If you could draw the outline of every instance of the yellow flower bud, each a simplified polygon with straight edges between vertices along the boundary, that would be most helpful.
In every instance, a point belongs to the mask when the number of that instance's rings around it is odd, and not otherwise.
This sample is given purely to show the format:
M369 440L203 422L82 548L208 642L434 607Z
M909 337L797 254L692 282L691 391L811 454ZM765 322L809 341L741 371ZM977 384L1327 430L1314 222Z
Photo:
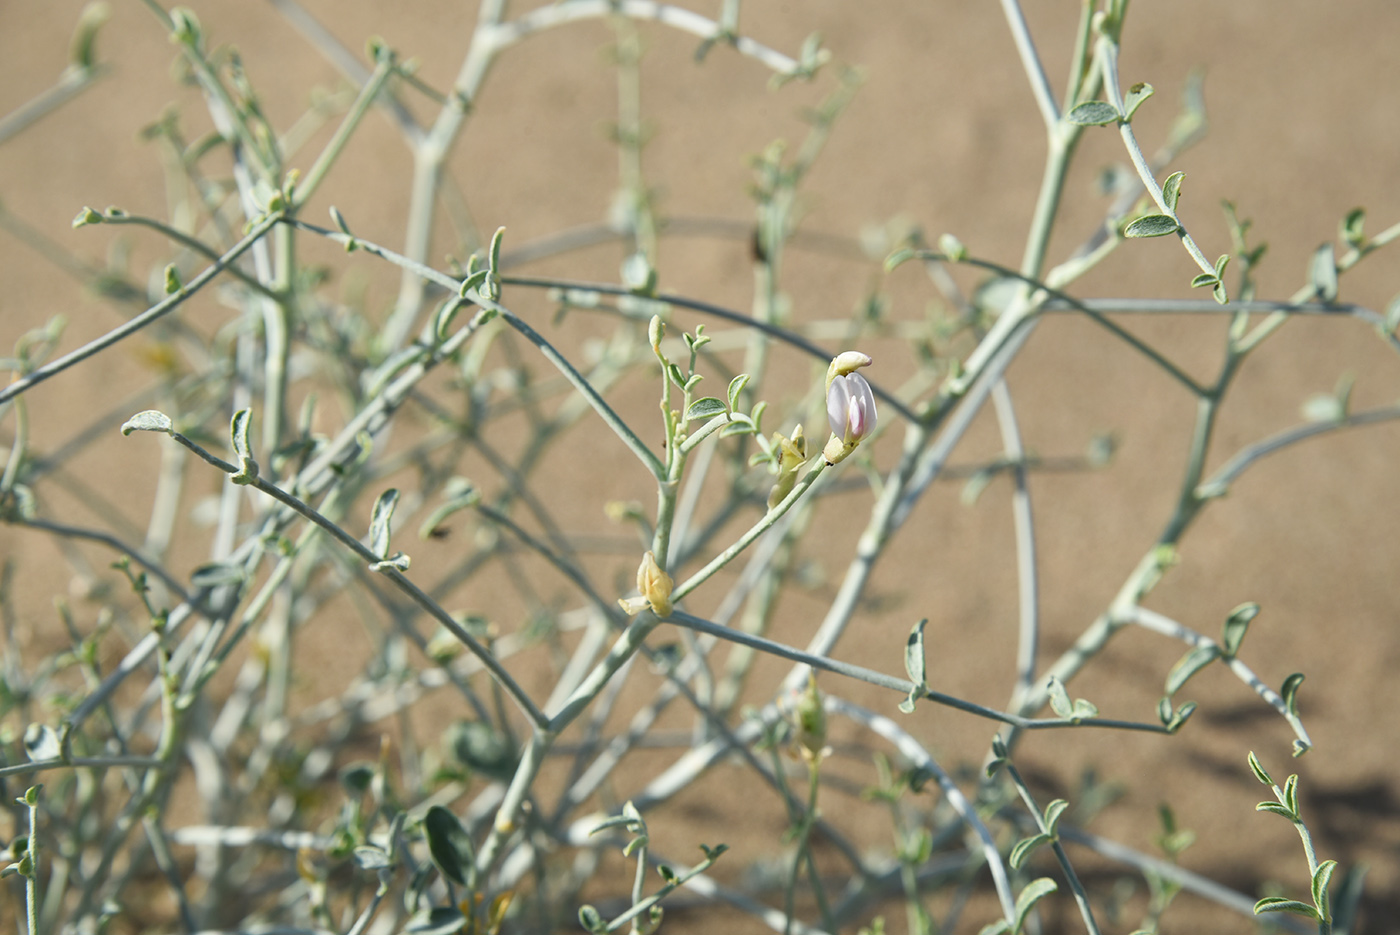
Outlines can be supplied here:
M627 614L634 615L649 607L660 619L667 616L673 611L670 595L674 587L674 580L658 565L653 552L647 551L638 569L636 582L640 597L622 599L618 603Z
M871 357L861 352L852 350L840 353L831 361L826 378L826 390L829 392L832 383L837 376L845 376L863 367L869 366L874 362Z

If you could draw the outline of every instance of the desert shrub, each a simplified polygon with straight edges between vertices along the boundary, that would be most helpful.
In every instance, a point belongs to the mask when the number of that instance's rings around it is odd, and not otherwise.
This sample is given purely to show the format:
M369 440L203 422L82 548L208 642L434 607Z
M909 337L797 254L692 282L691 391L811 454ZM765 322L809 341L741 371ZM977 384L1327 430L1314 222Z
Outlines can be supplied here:
M6 209L11 245L66 273L123 319L115 328L54 318L15 337L3 407L6 654L0 692L0 781L10 804L4 904L26 931L461 932L651 929L729 925L782 931L1168 931L1172 918L1265 919L1285 930L1355 931L1364 869L1315 846L1297 776L1273 777L1315 745L1299 711L1307 658L1248 594L1184 605L1167 582L1233 582L1243 560L1228 527L1208 523L1254 467L1304 441L1400 417L1394 404L1353 404L1357 368L1388 365L1400 313L1339 298L1354 269L1400 234L1350 211L1279 299L1259 295L1265 249L1240 208L1218 218L1192 202L1177 161L1207 130L1199 75L1181 81L1180 104L1122 77L1127 0L1085 0L1055 57L1068 59L1066 91L1054 91L1017 3L1002 3L1039 123L1016 126L1018 145L1045 142L1043 177L1016 247L959 239L909 206L857 229L822 232L808 217L817 198L888 170L880 139L865 139L833 177L820 169L870 74L847 62L845 35L790 40L791 22L725 1L717 14L644 0L563 0L516 11L495 0L444 32L462 63L453 75L380 37L351 50L293 0L274 0L260 44L333 64L341 83L316 95L262 74L219 34L234 5L166 10L152 0L117 35L169 37L178 100L141 134L165 187L164 206L81 207L63 243ZM1261 808L1293 823L1305 847L1272 864L1256 845L1217 834L1214 847L1259 867L1222 883L1191 867L1187 847L1213 832L1131 792L1191 766L1178 744L1197 732L1215 736L1228 772L1269 787ZM106 48L96 5L83 12L61 80L0 122L0 144L22 146L131 68L153 69L154 46ZM1330 393L1293 386L1282 410L1230 410L1279 336L1303 334L1373 333ZM767 101L730 142L681 154L665 136L706 144L728 118L726 99ZM63 153L113 146L80 120L61 127ZM1096 195L1072 181L1081 149L1106 163ZM694 91L720 97L702 128L680 126ZM1243 732L1202 717L1204 705L1248 713ZM720 154L762 132L743 169ZM1278 568L1326 595L1347 584ZM1245 504L1289 524L1295 504ZM1117 523L1137 531L1102 544L1089 540ZM1167 432L1163 400L1191 415ZM1233 797L1187 781L1177 792ZM656 185L654 162L683 165Z

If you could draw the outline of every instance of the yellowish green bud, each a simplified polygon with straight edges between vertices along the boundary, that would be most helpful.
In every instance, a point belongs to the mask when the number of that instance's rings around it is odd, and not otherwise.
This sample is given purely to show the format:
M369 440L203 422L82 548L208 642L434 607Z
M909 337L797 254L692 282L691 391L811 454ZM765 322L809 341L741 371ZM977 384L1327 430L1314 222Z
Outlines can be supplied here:
M835 377L847 375L863 367L869 366L874 362L871 357L861 352L852 350L840 353L831 361L826 378L825 386L828 393Z
M649 607L657 617L664 618L672 612L670 597L675 581L658 565L653 552L647 551L638 569L636 582L639 597L621 599L619 603L623 610L630 615L634 615Z

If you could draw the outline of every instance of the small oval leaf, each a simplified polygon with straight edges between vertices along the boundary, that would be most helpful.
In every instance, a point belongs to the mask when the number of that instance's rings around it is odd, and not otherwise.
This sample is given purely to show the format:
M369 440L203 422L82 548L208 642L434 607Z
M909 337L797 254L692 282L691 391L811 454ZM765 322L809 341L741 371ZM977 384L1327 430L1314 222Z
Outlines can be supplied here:
M722 400L714 397L702 397L691 404L687 409L685 415L686 421L708 419L728 412L728 408Z
M1179 225L1175 219L1167 215L1159 214L1153 214L1140 217L1128 224L1124 231L1124 236L1128 238L1144 238L1164 236L1176 233L1179 229Z
M1080 104L1073 108L1065 118L1069 123L1082 126L1098 126L1117 122L1120 118L1119 112L1110 103L1099 101L1091 101Z
M169 434L173 433L173 423L168 416L157 410L145 410L134 415L122 425L120 431L126 437L135 431L153 431Z
M474 860L474 849L468 833L451 811L440 805L430 807L423 820L423 827L432 860L442 874L458 885L466 885L466 870Z
M1184 178L1184 171L1177 171L1168 176L1163 185L1163 199L1170 210L1175 214L1180 194L1181 184Z

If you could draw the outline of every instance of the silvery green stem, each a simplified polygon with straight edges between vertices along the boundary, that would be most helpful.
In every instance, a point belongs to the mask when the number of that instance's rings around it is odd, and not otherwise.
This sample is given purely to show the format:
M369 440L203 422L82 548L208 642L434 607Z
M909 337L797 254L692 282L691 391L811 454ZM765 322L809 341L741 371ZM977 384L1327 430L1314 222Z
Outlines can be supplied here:
M1001 0L1001 5L1038 108L1046 125L1047 133L1054 135L1060 119L1059 110L1018 0Z
M1017 675L1011 707L1015 707L1014 698L1027 690L1034 680L1039 641L1039 597L1035 526L1024 458L1025 454L1009 388L1004 378L993 388L992 394L1006 458L1014 464L1012 469L1014 486L1012 505L1016 539L1016 551L1018 578L1019 628L1017 659Z
M0 389L0 405L5 403L45 380L89 358L142 329L175 309L228 268L244 253L261 240L281 219L281 214L270 214L257 221L237 244L179 290L117 328Z
M1287 721L1300 742L1311 749L1313 743L1301 721L1289 708L1283 698L1255 674L1245 663L1234 656L1227 656L1216 641L1197 632L1164 615L1141 606L1131 608L1129 619L1144 628L1183 642L1192 647L1210 646L1220 650L1222 659L1233 674Z
M1003 767L1011 779L1018 793L1034 821L1038 831L1053 838L1050 843L1065 879L1071 890L1089 935L1101 935L1090 905L1088 896L1057 835L1052 833L1044 818L1041 810L1015 766L1008 762Z

